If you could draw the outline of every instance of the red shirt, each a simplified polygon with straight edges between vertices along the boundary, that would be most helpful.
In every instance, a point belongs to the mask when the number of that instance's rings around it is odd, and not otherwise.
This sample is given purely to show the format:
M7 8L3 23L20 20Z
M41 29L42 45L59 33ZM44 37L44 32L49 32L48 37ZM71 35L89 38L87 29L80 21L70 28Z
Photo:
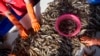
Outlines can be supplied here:
M26 13L27 12L24 0L0 0L0 12L4 13L5 12L9 10L8 7L11 7L16 13L17 14L20 16Z

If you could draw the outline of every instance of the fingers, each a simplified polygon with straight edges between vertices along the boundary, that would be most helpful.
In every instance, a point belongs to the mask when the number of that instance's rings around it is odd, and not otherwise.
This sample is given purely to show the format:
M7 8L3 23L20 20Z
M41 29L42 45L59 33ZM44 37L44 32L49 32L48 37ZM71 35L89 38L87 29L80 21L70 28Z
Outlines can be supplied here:
M87 47L88 45L88 47L93 45L93 39L85 36L80 38L81 43L85 44Z
M28 38L28 30L27 32L24 28L23 30L19 30L21 38L25 40Z
M22 36L20 37L24 40L28 39L28 36Z
M90 38L86 36L83 36L79 39L82 41L89 40Z
M14 54L8 54L8 56L17 56Z
M40 25L35 25L33 26L34 32L38 32L40 29Z
M28 34L24 32L25 33L21 33L21 38L25 40L28 38Z
M40 26L39 26L33 31L38 32L40 30Z
M40 29L40 24L37 22L33 23L32 22L32 27L34 31L34 32L38 32Z
M87 41L81 41L82 43L89 47L90 46L92 45Z
M88 43L83 43L84 45L88 47L92 46L92 44Z

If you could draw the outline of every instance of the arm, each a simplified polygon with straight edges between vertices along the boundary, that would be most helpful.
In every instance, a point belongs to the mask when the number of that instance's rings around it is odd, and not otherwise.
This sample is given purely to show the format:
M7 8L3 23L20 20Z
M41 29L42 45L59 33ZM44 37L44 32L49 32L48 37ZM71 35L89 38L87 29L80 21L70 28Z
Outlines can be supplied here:
M96 38L92 38L87 36L83 36L80 38L81 39L79 40L87 46L100 45L100 39Z
M8 19L15 25L19 27L17 28L21 28L17 25L20 23L17 23L18 21L14 15L10 12L6 5L3 1L4 0L1 0L0 5L0 7L3 9L0 9L1 12L7 17L8 17ZM16 22L16 23L15 24L15 22Z
M28 35L28 32L27 31L17 19L10 11L6 11L8 12L5 12L5 16L8 17L9 20L18 28L19 32L19 34L20 34L22 39L27 39Z
M24 0L26 5L27 11L31 20L33 21L37 21L37 20L34 10L33 5L30 0Z
M0 10L12 23L16 26L17 26L18 29L22 38L24 39L28 36L26 31L22 25L21 25L17 19L10 11L7 7L5 3L4 4L3 0L1 0L0 3L0 8L1 6Z
M40 25L34 11L33 5L30 0L24 0L25 2L28 14L31 20L32 27L36 33L37 32L38 32L40 28Z

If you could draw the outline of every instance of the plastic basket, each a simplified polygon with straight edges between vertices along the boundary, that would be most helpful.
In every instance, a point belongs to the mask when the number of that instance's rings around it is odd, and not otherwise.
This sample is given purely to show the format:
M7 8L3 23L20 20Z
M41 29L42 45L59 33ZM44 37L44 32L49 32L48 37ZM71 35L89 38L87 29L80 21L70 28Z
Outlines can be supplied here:
M67 37L72 37L76 35L80 32L81 28L81 23L79 19L80 18L72 14L65 14L57 18L57 19L55 23L55 29L59 34L64 36ZM61 30L60 32L59 26L62 21L63 20L72 20L76 23L76 27L75 31L69 34L64 34ZM66 21L66 23L67 23L67 22Z

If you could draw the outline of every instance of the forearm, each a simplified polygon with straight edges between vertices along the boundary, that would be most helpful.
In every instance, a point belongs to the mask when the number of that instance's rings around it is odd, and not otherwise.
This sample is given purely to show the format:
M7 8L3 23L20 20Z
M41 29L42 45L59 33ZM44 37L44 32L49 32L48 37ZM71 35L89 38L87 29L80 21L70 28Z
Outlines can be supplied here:
M18 29L22 29L23 27L19 22L15 16L9 11L8 11L4 13L7 18L15 25L16 25Z
M27 11L31 21L31 25L34 31L34 32L38 32L40 29L40 25L34 11L33 5L31 1L29 0L24 0L26 4Z
M32 22L37 21L37 19L36 15L34 11L33 5L30 0L23 0L25 1L28 14Z

